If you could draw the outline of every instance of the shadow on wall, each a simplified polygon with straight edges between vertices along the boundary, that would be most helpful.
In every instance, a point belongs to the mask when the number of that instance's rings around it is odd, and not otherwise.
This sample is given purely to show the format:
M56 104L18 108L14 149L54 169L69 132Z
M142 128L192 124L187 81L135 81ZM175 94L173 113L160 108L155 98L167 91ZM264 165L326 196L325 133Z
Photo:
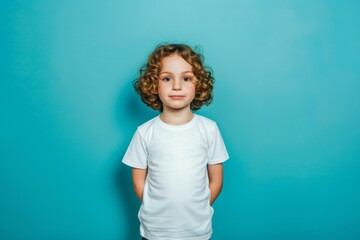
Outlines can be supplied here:
M122 207L123 211L121 214L125 214L126 226L121 226L122 229L124 229L124 235L119 237L122 239L126 239L131 240L136 239L140 239L139 230L139 222L137 216L138 211L139 207L139 201L136 197L134 193L132 188L131 169L120 162L121 165L116 169L115 178L115 186L118 193L120 194L121 202L124 206Z
M118 165L114 174L116 192L119 194L120 202L125 206L121 206L124 212L119 213L125 216L127 226L121 226L121 228L125 230L121 239L127 239L129 240L140 239L139 228L139 222L137 217L140 204L140 202L137 198L133 190L131 171L131 167L127 166L121 162L122 158L124 155L136 128L136 127L157 115L157 112L152 110L142 103L139 96L135 92L131 84L132 80L129 80L127 85L120 90L116 105L116 119L119 124L119 127L124 140L129 142L124 142L120 147Z

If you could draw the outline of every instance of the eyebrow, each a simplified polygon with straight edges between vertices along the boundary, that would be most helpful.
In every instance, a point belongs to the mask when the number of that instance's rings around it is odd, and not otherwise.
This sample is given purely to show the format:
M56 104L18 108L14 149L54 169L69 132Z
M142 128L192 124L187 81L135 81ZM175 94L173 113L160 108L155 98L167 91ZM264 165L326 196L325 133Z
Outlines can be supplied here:
M172 72L168 72L164 71L164 72L159 73L162 74L166 74L164 73L169 74L174 74ZM181 72L181 74L188 73L192 73L193 75L193 72L191 71L183 71L185 72Z

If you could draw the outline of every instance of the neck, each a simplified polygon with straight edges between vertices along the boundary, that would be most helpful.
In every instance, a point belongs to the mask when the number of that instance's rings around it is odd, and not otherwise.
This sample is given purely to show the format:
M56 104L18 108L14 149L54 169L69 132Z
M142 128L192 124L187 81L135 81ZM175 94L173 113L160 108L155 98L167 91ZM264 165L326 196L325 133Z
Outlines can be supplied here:
M162 113L160 115L160 119L164 122L171 125L182 125L187 123L191 121L193 117L194 114L192 113L190 109L180 109L182 110L175 109L177 110L169 109L164 109Z

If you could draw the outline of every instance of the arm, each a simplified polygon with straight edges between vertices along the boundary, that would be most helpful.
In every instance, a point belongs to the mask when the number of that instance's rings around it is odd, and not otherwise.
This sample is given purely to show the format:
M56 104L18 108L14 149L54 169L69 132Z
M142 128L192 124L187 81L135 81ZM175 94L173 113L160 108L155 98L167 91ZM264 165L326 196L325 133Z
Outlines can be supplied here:
M133 181L134 191L139 199L141 201L142 201L143 195L143 191L147 174L147 169L132 168L132 177Z
M223 167L221 162L220 164L208 165L208 170L209 184L210 191L211 193L210 204L211 206L219 195L221 191L223 182Z

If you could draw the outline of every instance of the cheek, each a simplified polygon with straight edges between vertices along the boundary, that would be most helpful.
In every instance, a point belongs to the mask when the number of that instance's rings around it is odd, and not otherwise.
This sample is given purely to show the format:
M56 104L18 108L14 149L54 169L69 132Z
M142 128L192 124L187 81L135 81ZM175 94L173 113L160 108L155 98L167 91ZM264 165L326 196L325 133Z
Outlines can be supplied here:
M160 98L165 95L166 91L166 88L160 84L159 83L157 90L157 92Z
M188 91L191 95L195 96L195 90L196 88L194 84L190 84L192 85L188 86Z

